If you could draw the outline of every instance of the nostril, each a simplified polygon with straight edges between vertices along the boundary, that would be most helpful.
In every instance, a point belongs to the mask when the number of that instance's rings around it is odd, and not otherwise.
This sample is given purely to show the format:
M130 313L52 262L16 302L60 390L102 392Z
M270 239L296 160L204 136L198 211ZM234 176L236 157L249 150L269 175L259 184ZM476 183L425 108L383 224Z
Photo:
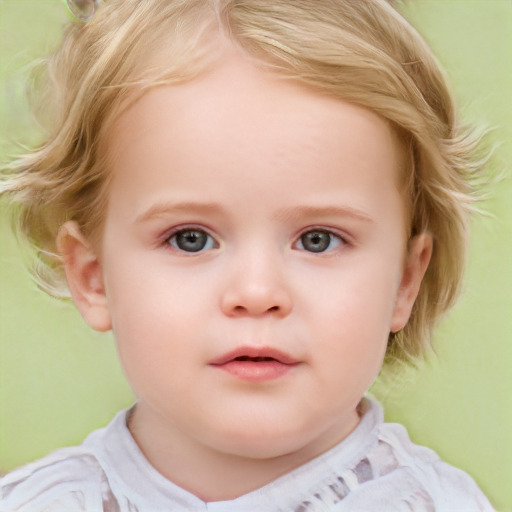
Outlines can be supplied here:
M253 283L240 283L236 281L224 292L220 299L220 305L224 314L234 317L241 317L252 316L257 317L276 316L285 316L292 310L292 301L290 296L287 291L277 286L258 285Z
M237 313L245 313L249 312L249 308L246 307L241 305L238 305L234 307L233 311ZM279 312L281 308L279 308L281 307L276 305L269 308L261 312L264 314L265 313Z

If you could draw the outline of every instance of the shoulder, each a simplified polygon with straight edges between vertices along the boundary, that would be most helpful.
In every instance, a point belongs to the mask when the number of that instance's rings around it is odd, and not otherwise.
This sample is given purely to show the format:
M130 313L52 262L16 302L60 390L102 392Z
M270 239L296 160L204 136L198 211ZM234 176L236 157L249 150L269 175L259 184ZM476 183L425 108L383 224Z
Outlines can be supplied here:
M41 459L17 469L0 479L0 512L96 512L103 511L106 504L108 510L117 510L118 503L111 490L112 471L109 463L105 456L106 449L115 442L124 423L125 411L121 411L107 427L92 432L80 446L60 449Z
M94 455L82 447L61 449L37 461L22 467L8 474L0 480L0 511L18 512L63 511L90 511L103 510L102 503L102 489L106 484L107 480L104 472Z
M388 451L395 462L395 471L390 471L389 478L393 479L392 473L409 481L411 488L415 488L415 494L419 496L428 496L428 500L435 506L435 510L455 512L460 511L468 512L493 511L492 506L472 478L465 472L441 460L435 452L428 448L416 444L411 441L406 430L402 425L390 423L382 423L379 429L379 444L382 450Z

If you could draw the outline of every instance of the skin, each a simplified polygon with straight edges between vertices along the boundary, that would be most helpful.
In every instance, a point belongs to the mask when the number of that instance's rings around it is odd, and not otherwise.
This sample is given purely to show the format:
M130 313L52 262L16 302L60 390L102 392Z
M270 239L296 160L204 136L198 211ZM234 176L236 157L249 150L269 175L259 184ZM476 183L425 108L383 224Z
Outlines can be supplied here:
M109 198L100 245L91 244L72 221L63 225L58 239L74 301L88 323L99 331L113 329L123 369L139 401L129 426L136 441L152 465L169 479L207 501L231 499L256 489L329 449L347 437L359 423L358 404L380 370L390 331L399 331L407 321L430 257L433 242L426 233L409 240L407 205L399 188L400 148L388 123L372 112L325 95L261 69L243 55L230 53L215 67L189 83L153 88L119 117L105 146L112 165ZM249 382L210 364L238 347L271 348L285 352L296 363L280 377ZM178 243L190 228L208 235L205 248L189 253ZM317 230L329 241L326 249L315 253L302 235Z

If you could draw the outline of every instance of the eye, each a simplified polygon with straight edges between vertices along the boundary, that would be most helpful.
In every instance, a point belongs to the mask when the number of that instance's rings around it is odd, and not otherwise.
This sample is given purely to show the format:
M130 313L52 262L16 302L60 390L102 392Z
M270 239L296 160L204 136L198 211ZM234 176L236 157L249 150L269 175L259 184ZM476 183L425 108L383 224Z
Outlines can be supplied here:
M191 253L195 253L206 250L212 249L217 246L215 240L206 232L200 229L190 228L178 230L167 239L167 243L172 247L178 250Z
M297 243L297 249L315 253L320 253L333 250L346 242L341 237L329 231L318 229L313 229L302 234Z

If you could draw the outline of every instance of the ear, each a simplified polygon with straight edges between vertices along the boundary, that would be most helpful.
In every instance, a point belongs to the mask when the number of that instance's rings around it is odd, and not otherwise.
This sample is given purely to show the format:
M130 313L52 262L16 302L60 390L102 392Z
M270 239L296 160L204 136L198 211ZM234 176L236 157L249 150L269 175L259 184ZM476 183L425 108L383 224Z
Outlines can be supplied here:
M404 263L402 276L395 303L390 326L390 331L394 333L399 331L404 328L408 321L422 281L429 264L431 258L433 247L433 243L432 236L426 232L415 236L409 240L407 254Z
M95 330L103 332L110 330L112 326L105 289L101 264L92 246L82 233L77 223L73 221L69 221L61 226L57 238L57 247L62 259L68 284L74 303L87 323Z

